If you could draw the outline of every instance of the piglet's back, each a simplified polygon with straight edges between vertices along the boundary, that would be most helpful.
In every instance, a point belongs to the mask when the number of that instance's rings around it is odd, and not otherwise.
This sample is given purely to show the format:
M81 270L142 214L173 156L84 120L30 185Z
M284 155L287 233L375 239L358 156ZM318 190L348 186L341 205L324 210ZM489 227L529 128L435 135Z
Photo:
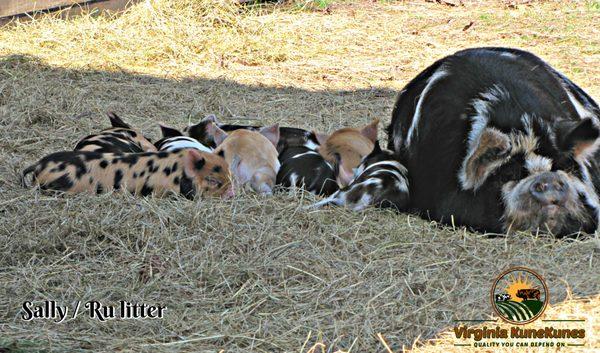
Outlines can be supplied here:
M279 167L278 155L277 151L271 142L265 137L258 132L247 130L235 130L229 134L228 138L220 145L216 152L225 151L225 159L230 163L234 156L238 156L241 160L257 167L267 167L277 171Z

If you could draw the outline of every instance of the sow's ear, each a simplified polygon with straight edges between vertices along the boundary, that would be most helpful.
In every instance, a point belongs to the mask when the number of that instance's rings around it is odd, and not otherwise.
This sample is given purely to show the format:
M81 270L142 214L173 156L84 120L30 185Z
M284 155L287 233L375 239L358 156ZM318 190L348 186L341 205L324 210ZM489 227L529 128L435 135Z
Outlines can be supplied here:
M477 139L469 142L467 154L464 160L458 176L463 189L467 190L471 189L476 190L483 184L488 176L498 167L506 161L511 148L510 140L509 136L493 128L485 128Z
M207 135L213 139L216 145L217 146L218 146L227 138L228 134L217 126L214 122L211 122L206 125L206 131Z
M378 129L379 119L374 119L371 123L363 127L360 131L361 134L368 139L375 143L377 140Z
M586 159L593 155L597 151L600 146L597 142L600 135L600 130L589 117L580 122L567 124L558 127L559 143L559 148L563 151L571 152L576 159L582 158Z
M120 117L113 112L107 112L107 115L111 123L112 127L117 128L122 128L131 129L131 126L123 121Z
M184 171L188 177L193 177L197 175L204 167L205 163L206 163L204 158L201 153L194 149L188 149L187 154L184 159Z
M279 126L280 125L276 124L268 127L264 127L259 130L259 133L263 135L265 137L266 137L276 148L280 138L280 131Z
M172 137L183 136L183 134L178 130L174 128L169 127L165 125L161 122L159 124L163 138L168 138Z

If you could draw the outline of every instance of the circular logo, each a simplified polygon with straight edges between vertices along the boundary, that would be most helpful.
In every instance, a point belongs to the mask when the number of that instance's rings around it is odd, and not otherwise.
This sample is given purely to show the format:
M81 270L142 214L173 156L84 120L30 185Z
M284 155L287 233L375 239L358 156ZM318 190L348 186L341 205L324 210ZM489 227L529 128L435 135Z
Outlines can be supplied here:
M515 267L507 270L498 276L494 282L491 291L491 298L492 306L497 315L502 319L507 322L520 325L532 322L540 317L546 308L549 301L548 289L544 280L539 274L532 270L524 267Z

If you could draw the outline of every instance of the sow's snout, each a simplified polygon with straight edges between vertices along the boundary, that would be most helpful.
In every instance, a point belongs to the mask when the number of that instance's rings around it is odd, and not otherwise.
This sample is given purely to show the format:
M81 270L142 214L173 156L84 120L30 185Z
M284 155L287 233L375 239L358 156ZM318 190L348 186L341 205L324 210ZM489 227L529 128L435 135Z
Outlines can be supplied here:
M504 221L506 229L523 230L546 230L557 235L582 230L586 230L592 226L594 221L594 214L586 210L584 193L592 194L587 187L576 178L562 171L552 172L548 171L532 175L522 180L507 183L503 188L503 198L505 205Z
M553 172L545 172L533 177L529 187L529 192L533 198L543 206L550 206L552 205L561 206L565 205L569 195L570 187L567 180L560 174Z

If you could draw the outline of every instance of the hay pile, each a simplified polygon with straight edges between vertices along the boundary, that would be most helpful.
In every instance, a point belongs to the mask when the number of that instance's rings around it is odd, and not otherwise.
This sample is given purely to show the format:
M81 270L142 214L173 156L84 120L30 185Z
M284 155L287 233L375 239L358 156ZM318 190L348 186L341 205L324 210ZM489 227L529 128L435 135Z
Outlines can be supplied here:
M397 90L435 59L464 47L487 44L518 46L538 53L593 95L600 98L600 38L597 27L600 13L587 3L542 2L510 9L502 1L455 8L421 1L382 3L335 2L326 10L295 5L241 8L226 2L157 0L141 2L117 18L89 16L65 21L49 17L0 29L0 304L0 350L57 352L98 351L174 352L225 351L304 351L322 341L330 351L385 351L375 334L382 333L394 352L437 334L459 316L470 317L491 312L487 297L493 277L508 267L519 264L538 270L548 282L553 304L565 300L568 287L576 298L600 294L598 276L598 243L592 238L559 241L525 233L497 239L440 226L409 215L375 210L355 214L338 208L307 212L300 207L314 201L311 195L285 193L269 199L250 194L229 201L138 198L128 195L76 196L54 197L18 187L18 171L48 152L71 148L78 138L108 125L103 112L112 109L156 139L159 119L179 127L212 112L224 121L309 127L328 132L341 126L359 126L378 116L387 124ZM99 300L110 305L124 299L168 306L167 316L161 320L113 320L101 323L82 314L59 325L45 320L24 323L19 316L23 301L53 299L73 310L77 301Z

